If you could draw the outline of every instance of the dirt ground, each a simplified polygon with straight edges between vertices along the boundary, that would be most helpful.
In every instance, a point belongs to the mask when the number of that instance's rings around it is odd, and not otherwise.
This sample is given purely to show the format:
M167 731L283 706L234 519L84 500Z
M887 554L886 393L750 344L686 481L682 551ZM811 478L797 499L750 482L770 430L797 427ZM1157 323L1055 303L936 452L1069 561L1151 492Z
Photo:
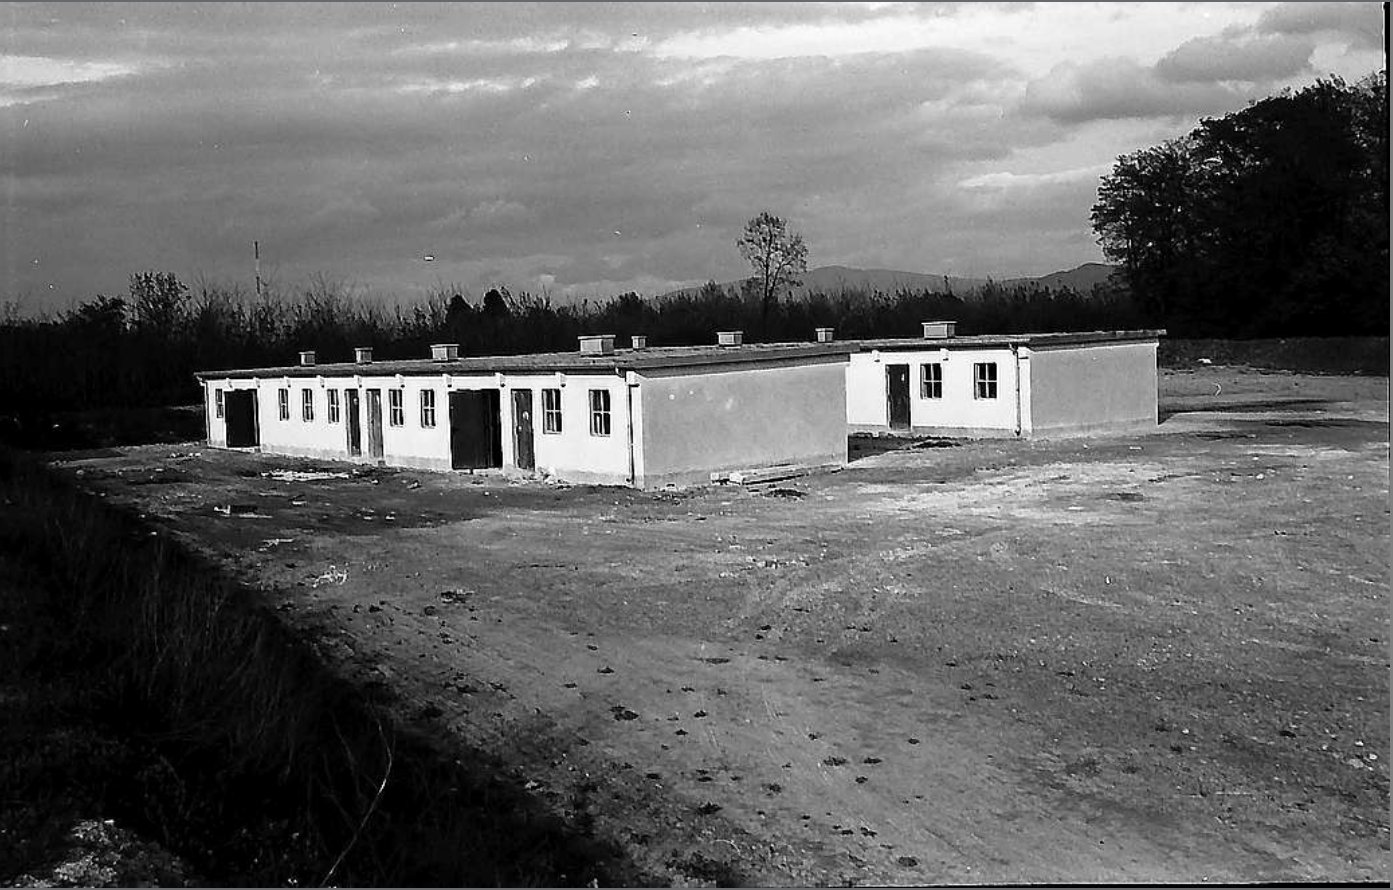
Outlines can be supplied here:
M1389 391L1387 378L1303 376L1214 367L1162 374L1162 423L1155 435L1048 442L857 440L847 469L763 485L655 492L510 481L498 476L397 471L165 445L66 455L63 464L111 499L136 504L164 528L216 556L256 585L343 670L400 694L404 715L504 758L517 782L579 825L620 844L639 868L677 883L780 885L1066 882L1385 881L1389 874Z

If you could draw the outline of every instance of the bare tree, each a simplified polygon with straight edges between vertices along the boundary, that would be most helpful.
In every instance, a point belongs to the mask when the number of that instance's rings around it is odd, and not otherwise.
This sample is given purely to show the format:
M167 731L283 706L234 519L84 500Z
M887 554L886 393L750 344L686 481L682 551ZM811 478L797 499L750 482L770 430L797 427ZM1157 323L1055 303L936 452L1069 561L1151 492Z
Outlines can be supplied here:
M800 235L789 231L785 220L763 210L747 223L737 244L743 257L749 262L755 273L754 280L761 298L761 331L766 330L769 312L781 289L794 286L800 283L799 275L806 271L806 248Z

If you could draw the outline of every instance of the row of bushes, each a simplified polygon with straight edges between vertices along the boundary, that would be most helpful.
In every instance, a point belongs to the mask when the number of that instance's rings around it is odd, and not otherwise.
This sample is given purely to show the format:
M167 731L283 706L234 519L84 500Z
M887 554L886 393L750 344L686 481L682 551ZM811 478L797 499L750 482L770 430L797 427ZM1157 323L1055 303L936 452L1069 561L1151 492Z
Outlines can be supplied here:
M766 316L758 300L711 283L697 292L648 301L631 292L606 301L556 305L545 298L491 289L478 304L446 288L417 304L392 307L353 295L350 289L320 280L294 294L248 295L234 288L204 287L194 294L171 274L133 275L128 295L119 299L102 297L54 317L0 319L0 401L20 414L69 409L185 404L198 400L194 371L292 364L299 349L315 349L323 360L349 360L354 346L373 345L379 358L424 358L433 342L455 342L470 355L573 350L578 336L590 333L647 334L651 346L711 343L715 330L744 329L747 342L807 341L817 326L833 326L840 337L914 336L924 318L956 318L961 333L1009 332L1138 327L1147 322L1123 292L1103 289L1084 295L1070 290L989 288L967 300L949 293L845 291L777 302Z
M0 450L0 548L27 593L24 645L9 652L7 680L30 691L24 707L9 711L8 737L54 738L53 720L97 727L120 745L68 753L13 744L0 753L0 774L6 779L0 826L39 843L0 844L0 880L35 870L72 813L55 804L54 776L73 781L54 758L82 756L81 774L100 787L80 789L99 813L179 854L207 881L246 886L353 884L384 886L580 885L613 880L604 867L613 855L539 811L485 759L464 749L445 754L436 743L393 724L387 706L337 678L255 596L127 513L108 506L23 454Z

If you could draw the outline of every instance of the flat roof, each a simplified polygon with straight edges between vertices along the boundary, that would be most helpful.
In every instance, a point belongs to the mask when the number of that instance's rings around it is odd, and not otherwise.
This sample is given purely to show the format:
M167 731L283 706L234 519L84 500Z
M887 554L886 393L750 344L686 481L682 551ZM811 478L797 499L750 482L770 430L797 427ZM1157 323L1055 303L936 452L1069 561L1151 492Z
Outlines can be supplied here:
M1015 346L1039 347L1096 344L1156 340L1166 335L1165 329L1137 330L971 335L946 338L893 338L863 339L845 342L856 344L858 351L879 350L907 351L933 349L1010 347Z
M369 363L341 362L245 369L197 371L194 376L199 379L257 377L261 378L372 375L435 376L443 374L536 373L560 372L613 374L625 371L768 362L786 359L825 357L845 357L858 349L855 342L835 342L828 343L764 344L651 347L638 350L617 348L612 355L587 355L578 351L510 355L463 356L453 360L439 361L428 358L404 360L382 360Z

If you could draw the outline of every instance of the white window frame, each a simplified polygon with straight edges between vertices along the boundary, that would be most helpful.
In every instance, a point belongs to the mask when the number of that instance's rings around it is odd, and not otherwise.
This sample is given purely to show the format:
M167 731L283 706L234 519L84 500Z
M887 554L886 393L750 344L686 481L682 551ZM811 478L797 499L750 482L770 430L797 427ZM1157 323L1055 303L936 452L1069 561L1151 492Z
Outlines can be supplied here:
M389 388L388 392L389 400L389 426L394 427L404 427L404 390L400 388Z
M313 422L315 413L314 410L313 389L306 387L302 389L302 422Z
M942 399L943 385L943 367L941 362L929 362L921 364L921 378L920 395L921 399Z
M289 387L280 387L278 390L278 417L280 421L287 421L290 419L289 398Z
M557 388L545 388L541 389L542 397L542 434L561 434L563 430L563 421L561 403L561 390Z
M225 391L221 388L214 388L215 404L215 417L220 418L225 418Z
M973 380L974 390L974 399L986 400L998 398L998 375L996 362L976 362L974 366Z
M420 391L420 424L422 428L434 428L436 424L436 395L435 390L427 388Z
M340 395L337 389L331 388L327 390L327 420L331 425L340 422Z
M611 395L608 389L591 389L589 393L590 419L590 435L598 437L611 435L612 425Z

